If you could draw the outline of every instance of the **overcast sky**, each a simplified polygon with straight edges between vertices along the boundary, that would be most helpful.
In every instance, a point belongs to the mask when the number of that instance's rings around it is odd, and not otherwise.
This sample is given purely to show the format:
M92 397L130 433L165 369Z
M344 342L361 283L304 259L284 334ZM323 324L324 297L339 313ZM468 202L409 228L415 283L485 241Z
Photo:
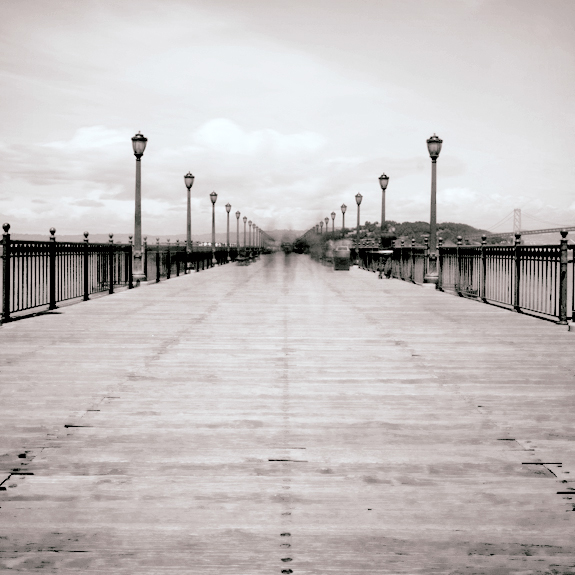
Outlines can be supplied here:
M445 141L438 163L438 221L457 221L488 229L520 207L525 226L575 224L575 1L569 0L169 0L0 0L0 218L11 223L13 233L42 233L53 225L61 233L133 231L135 162L130 139L139 129L149 140L142 162L143 234L185 234L186 191L182 176L190 169L194 174L192 227L196 234L211 229L209 192L217 191L218 229L225 227L225 202L265 229L284 228L307 229L335 210L341 223L340 204L348 204L348 223L355 221L355 193L363 193L362 220L380 220L381 198L378 177L384 170L390 178L387 194L387 218L395 220L429 220L430 163L425 140L435 132Z

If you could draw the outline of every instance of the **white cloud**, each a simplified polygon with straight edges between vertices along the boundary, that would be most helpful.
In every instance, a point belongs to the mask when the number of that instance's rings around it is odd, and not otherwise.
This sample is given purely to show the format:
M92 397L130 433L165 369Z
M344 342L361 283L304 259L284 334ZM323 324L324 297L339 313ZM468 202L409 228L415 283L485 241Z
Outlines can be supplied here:
M292 156L304 155L316 153L322 149L326 142L325 138L319 134L307 131L293 134L284 134L272 129L259 130L248 132L242 129L237 123L225 118L219 118L208 121L199 128L193 136L194 143L201 148L206 148L210 150L224 154L254 156L268 155L279 156L287 155Z
M437 193L437 200L442 206L449 207L456 207L458 208L463 206L467 208L472 206L479 200L479 195L476 191L463 187L455 187L453 188L440 189Z
M40 145L64 151L68 153L74 153L78 151L82 151L98 149L108 149L126 145L126 133L118 130L107 128L103 126L79 127L72 138L66 141L55 141Z

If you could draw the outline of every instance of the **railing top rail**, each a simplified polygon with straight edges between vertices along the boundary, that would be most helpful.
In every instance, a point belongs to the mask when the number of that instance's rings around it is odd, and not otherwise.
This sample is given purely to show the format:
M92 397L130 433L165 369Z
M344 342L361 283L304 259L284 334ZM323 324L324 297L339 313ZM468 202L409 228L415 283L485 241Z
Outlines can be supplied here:
M532 251L541 250L560 250L561 248L560 244L547 244L543 245L520 245L518 246L520 249L528 251L529 250L534 250ZM574 246L567 246L571 248ZM515 246L510 246L513 247Z
M165 244L148 243L146 246L148 250L154 250L157 248L168 249L176 251L178 250L182 251L186 251L187 247L185 243L175 244ZM193 252L201 251L212 252L212 246L193 246ZM227 246L218 246L214 248L216 251L223 250L228 250ZM230 250L238 249L239 248L230 246ZM239 249L244 249L243 246ZM251 249L247 247L245 249Z
M10 241L11 245L28 245L39 246L52 245L56 244L58 246L83 246L87 244L91 246L101 246L130 247L131 244L127 243L115 243L103 242L99 243L95 242L85 242L83 241L77 242L41 240L17 240L11 238Z

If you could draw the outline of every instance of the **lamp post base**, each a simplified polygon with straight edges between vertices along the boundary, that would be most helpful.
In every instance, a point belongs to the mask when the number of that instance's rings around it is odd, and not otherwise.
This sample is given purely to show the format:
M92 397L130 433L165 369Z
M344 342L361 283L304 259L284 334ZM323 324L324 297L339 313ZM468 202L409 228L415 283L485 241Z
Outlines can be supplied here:
M141 250L137 250L133 253L132 268L132 275L133 281L137 284L144 281L147 281L146 275L144 274L142 258L143 256Z
M429 274L424 277L423 283L424 281L424 284L434 285L434 286L438 284L438 282L439 278L437 274Z

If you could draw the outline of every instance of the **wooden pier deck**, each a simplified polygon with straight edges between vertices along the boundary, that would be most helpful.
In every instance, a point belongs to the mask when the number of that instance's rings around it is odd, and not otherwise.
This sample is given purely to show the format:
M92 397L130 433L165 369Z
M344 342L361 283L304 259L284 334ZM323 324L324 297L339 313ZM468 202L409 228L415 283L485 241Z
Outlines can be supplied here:
M83 303L0 326L0 571L20 573L185 574L226 575L279 574L575 574L575 368L573 360L575 333L551 323L362 271L336 272L300 255L274 254L248 266L224 266Z

